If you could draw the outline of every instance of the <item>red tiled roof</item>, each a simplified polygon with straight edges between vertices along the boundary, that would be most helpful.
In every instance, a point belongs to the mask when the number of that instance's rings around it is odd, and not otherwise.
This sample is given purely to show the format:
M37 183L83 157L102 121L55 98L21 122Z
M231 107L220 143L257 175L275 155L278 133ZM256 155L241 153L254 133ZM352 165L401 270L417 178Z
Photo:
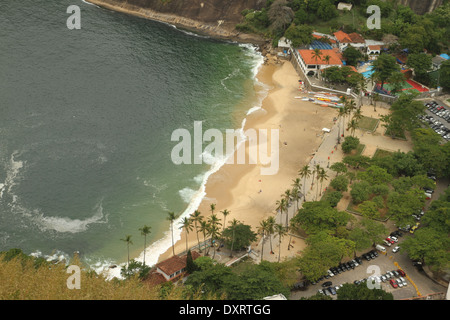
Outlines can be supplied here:
M363 37L360 35L356 33L354 33L348 34L340 30L336 32L335 31L334 35L340 43L363 43L365 42Z
M349 33L349 36L351 40L352 43L365 43L365 41L363 37L359 34L355 33L351 33L350 35Z
M329 40L331 44L332 43L336 43L336 41L327 37L323 37L319 35L313 34L312 33L313 37L317 38L315 39L320 39L325 38Z
M306 64L317 65L343 65L343 64L340 58L336 53L334 50L320 50L322 54L321 55L317 60L317 62L313 54L315 50L304 50L302 49L298 51L303 60ZM327 54L330 58L329 62L327 62L323 60L326 55L327 57Z
M172 257L157 264L156 265L157 269L158 268L165 273L165 274L170 276L172 274L185 268L186 267L186 263L187 255L180 257L176 255ZM197 251L192 251L191 253L193 260L197 259L200 255Z
M371 50L381 50L381 46L379 45L372 45L367 47Z

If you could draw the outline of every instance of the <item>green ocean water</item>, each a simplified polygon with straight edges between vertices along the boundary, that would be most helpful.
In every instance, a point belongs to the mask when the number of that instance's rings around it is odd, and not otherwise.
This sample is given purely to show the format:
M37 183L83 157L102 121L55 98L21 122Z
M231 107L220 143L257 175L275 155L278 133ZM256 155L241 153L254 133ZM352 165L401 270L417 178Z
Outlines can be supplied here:
M98 266L122 262L126 256L126 244L119 239L132 234L134 257L142 251L143 239L138 229L144 225L153 227L147 243L152 243L156 255L168 246L163 240L168 229L167 210L182 216L193 210L202 196L201 189L207 177L221 162L211 156L201 165L174 165L169 156L176 143L171 141L171 133L178 128L193 129L194 121L203 121L203 129L214 128L222 130L240 128L248 110L259 107L261 92L255 88L255 73L263 58L252 46L218 41L178 30L172 26L106 10L78 0L24 0L20 1L2 1L0 13L0 251L18 247L25 252L48 256L72 255L76 250L92 265ZM81 10L81 30L69 30L66 25L68 5L78 5Z

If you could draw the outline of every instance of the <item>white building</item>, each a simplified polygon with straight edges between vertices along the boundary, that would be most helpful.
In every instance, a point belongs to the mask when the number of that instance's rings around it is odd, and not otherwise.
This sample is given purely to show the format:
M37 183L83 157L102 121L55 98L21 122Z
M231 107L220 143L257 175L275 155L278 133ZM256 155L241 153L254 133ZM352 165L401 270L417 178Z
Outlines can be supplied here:
M314 50L306 50L300 49L298 50L294 50L294 55L299 63L300 67L301 67L304 74L310 76L317 75L320 70L330 67L335 66L342 67L343 63L339 54L334 50L320 50L320 56L316 56Z

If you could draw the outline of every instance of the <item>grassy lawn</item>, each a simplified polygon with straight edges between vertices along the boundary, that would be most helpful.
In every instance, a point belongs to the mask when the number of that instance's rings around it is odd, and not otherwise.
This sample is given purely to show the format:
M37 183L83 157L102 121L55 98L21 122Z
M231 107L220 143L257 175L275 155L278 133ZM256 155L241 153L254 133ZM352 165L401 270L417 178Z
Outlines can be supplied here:
M363 116L358 122L358 128L362 130L370 132L374 132L378 126L380 120L379 119Z
M386 136L390 137L394 139L407 140L405 133L404 131L400 136L393 136L390 134L390 130L388 129L387 128L384 134Z
M392 155L392 152L386 150L380 149L376 149L375 154L374 152L373 158L381 158Z
M361 155L365 148L365 145L360 143L354 152L354 155ZM353 152L352 153L353 155Z

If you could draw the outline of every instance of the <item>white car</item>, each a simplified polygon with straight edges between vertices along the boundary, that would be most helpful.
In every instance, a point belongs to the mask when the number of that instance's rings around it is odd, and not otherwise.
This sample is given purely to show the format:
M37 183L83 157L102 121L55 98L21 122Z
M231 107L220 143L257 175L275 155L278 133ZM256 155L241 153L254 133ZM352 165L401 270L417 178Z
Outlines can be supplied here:
M403 285L404 286L408 285L407 284L406 280L402 277L397 278L400 280L397 282L401 282Z
M390 236L386 238L389 239L390 239L395 242L398 242L398 238L397 238L394 236Z
M400 249L400 248L401 247L397 246L393 248L392 251L394 253L398 252Z

